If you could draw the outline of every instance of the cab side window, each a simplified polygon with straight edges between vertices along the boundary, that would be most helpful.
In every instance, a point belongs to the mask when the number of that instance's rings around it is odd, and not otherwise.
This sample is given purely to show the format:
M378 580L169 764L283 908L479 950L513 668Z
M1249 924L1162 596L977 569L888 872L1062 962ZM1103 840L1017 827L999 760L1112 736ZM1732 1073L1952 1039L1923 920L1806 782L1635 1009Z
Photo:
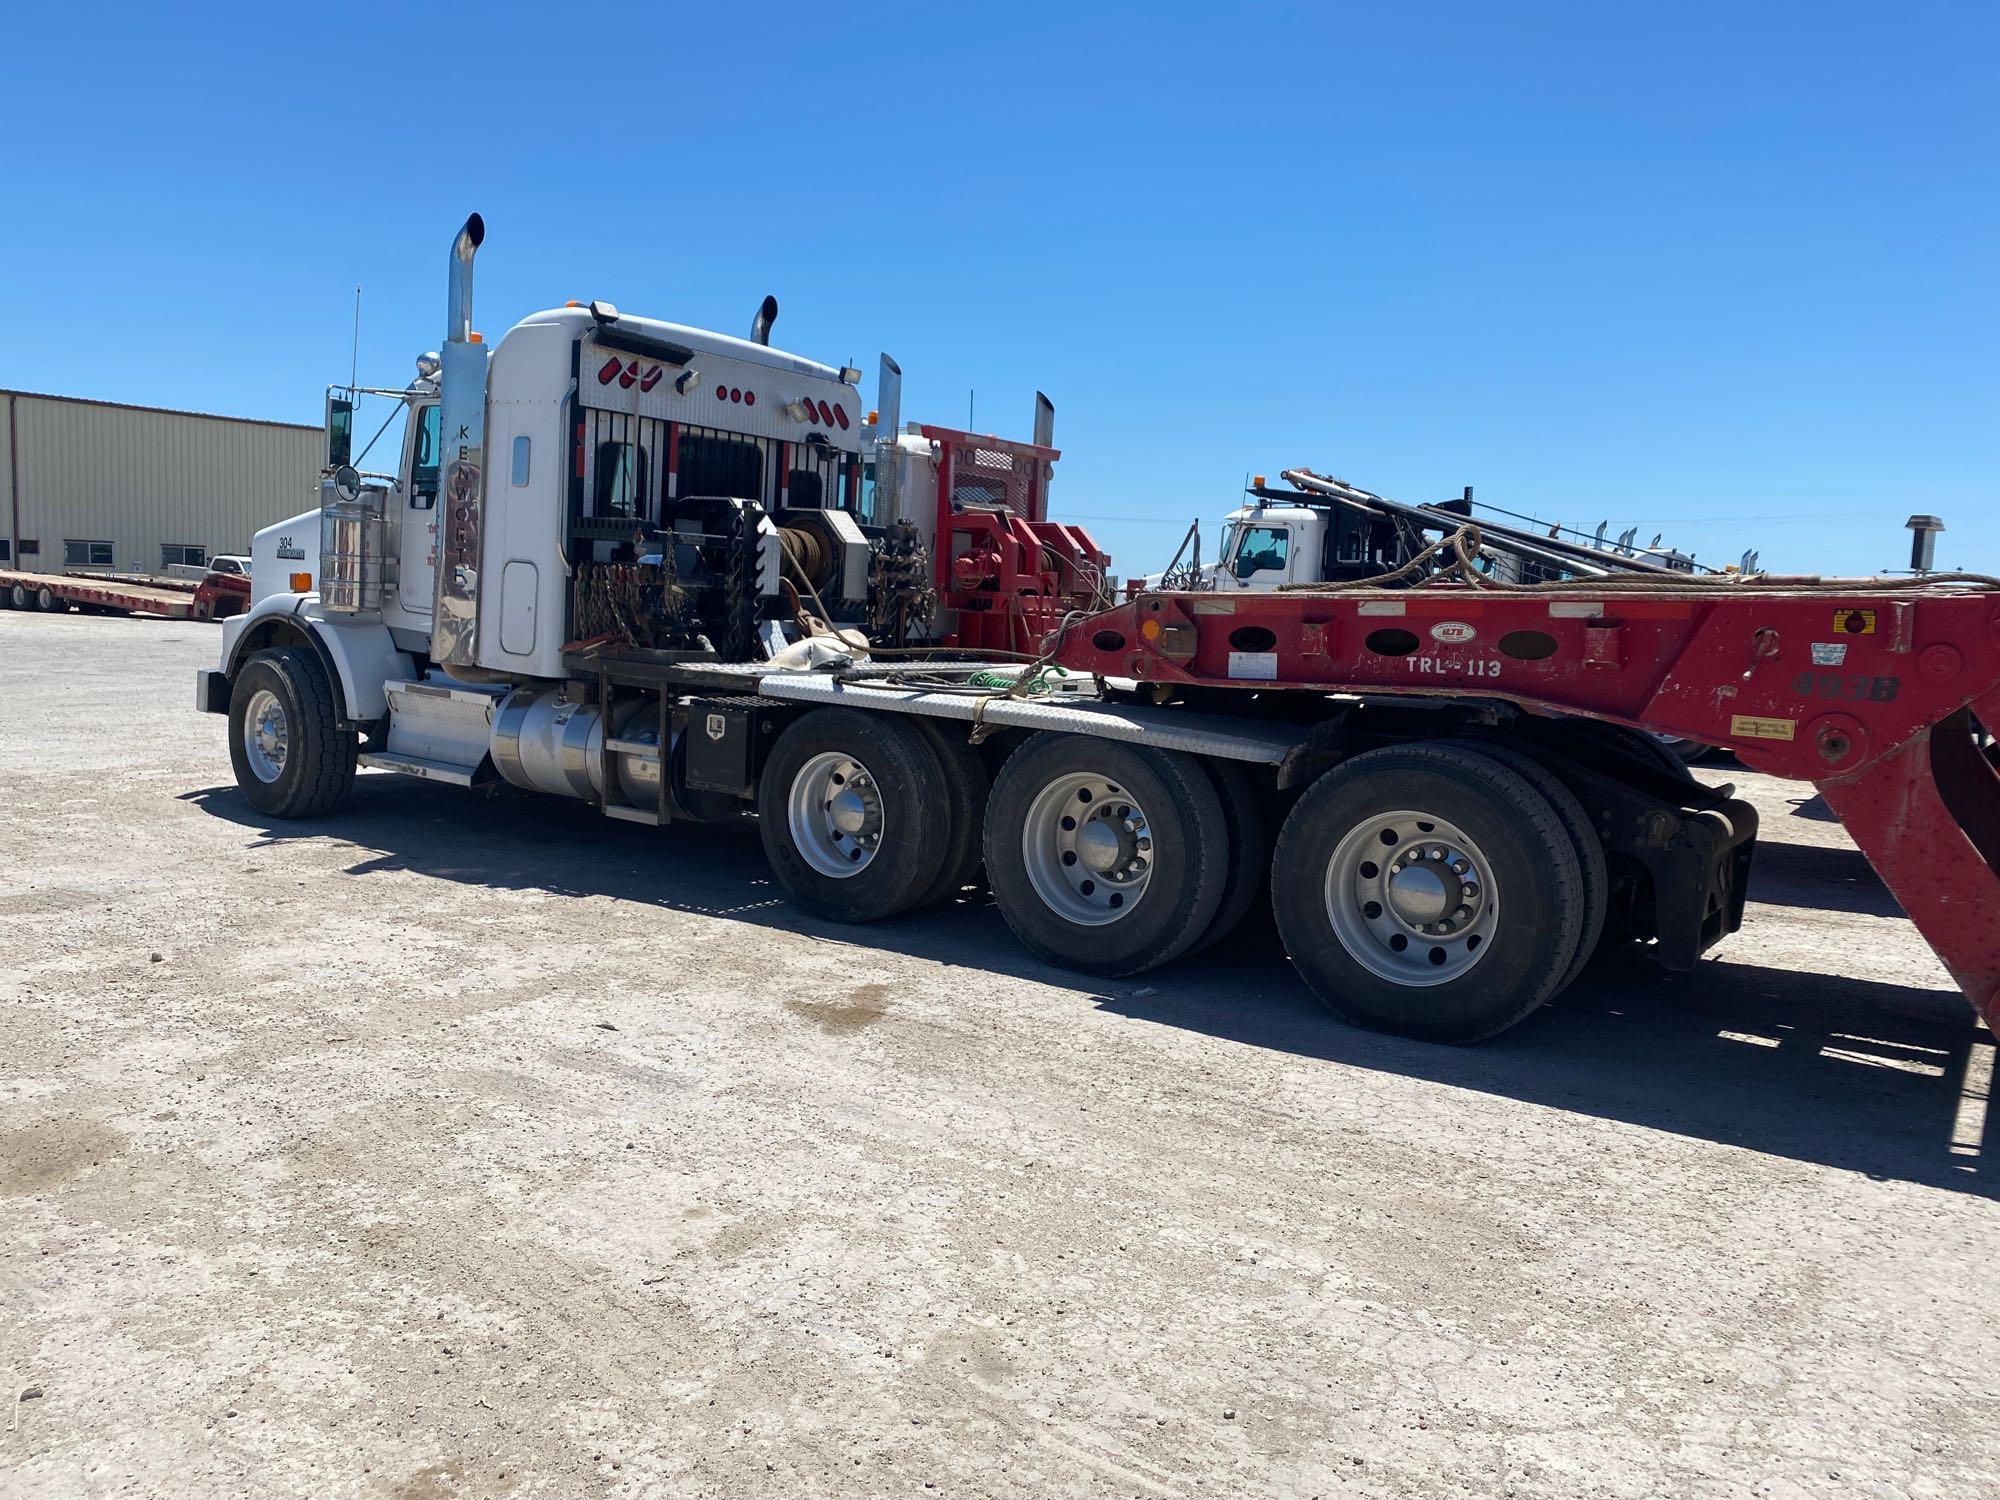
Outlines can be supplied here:
M1288 561L1290 532L1282 527L1252 526L1245 528L1237 552L1235 571L1238 580L1246 580L1262 571L1284 571Z
M411 504L416 507L427 508L434 506L439 489L441 416L441 406L436 403L419 407L412 440L411 483Z

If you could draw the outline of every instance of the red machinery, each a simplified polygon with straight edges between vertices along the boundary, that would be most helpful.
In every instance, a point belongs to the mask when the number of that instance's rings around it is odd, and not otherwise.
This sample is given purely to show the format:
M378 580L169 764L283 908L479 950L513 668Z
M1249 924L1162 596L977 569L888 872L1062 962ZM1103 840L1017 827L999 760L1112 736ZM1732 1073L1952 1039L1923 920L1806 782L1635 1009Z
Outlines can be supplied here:
M936 585L941 607L954 612L956 624L946 644L1030 653L1071 612L1110 602L1109 557L1081 527L1046 520L1047 491L1058 449L927 425L918 430L937 447Z
M1991 581L1766 579L1712 585L1612 580L1518 589L1437 582L1410 589L1350 588L1317 592L1149 594L1071 625L1053 655L1064 668L1183 689L1281 690L1503 699L1540 714L1580 715L1727 747L1752 769L1813 783L1990 1026L2000 1029L2000 756L1983 737L2000 726L2000 583Z

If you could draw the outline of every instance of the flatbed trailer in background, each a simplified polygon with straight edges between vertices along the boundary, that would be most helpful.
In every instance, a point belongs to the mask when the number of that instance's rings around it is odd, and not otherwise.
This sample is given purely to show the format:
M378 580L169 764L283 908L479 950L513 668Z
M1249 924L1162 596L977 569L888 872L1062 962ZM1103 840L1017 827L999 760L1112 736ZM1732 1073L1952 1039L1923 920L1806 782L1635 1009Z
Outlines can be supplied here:
M94 613L151 615L171 619L195 618L199 583L175 579L124 575L54 574L0 569L0 607L61 612L74 608Z

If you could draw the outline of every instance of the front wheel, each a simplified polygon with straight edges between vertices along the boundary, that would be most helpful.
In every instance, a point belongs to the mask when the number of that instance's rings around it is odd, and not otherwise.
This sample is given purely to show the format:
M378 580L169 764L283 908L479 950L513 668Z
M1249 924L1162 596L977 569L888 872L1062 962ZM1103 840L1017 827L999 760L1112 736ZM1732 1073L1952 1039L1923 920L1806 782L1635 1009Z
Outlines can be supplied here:
M259 811L278 818L312 817L331 811L352 787L358 746L356 734L340 727L333 687L319 659L309 650L289 646L256 652L243 666L232 685L229 720L231 758L237 784L250 804Z
M1273 909L1287 955L1314 991L1342 1018L1372 1028L1440 1042L1472 1042L1512 1026L1551 996L1572 971L1590 903L1574 842L1555 809L1533 783L1499 760L1465 745L1436 743L1388 747L1357 756L1323 775L1298 802L1284 824L1272 865Z

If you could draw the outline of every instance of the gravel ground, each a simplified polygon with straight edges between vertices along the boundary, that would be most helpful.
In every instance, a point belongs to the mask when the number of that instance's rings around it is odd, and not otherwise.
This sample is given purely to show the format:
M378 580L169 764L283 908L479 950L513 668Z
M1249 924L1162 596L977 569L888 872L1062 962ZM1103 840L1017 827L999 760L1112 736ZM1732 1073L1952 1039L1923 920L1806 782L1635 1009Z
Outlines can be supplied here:
M784 906L742 830L653 831L604 821L573 802L471 802L458 790L365 773L345 813L308 826L265 822L232 789L221 721L193 713L191 675L215 650L212 626L2 613L0 640L0 1492L8 1495L1421 1496L1993 1495L2000 1492L1995 1171L1982 1100L1994 1050L1938 964L1804 786L1739 776L1767 820L1749 925L1691 977L1614 964L1493 1045L1447 1050L1344 1029L1322 1017L1259 926L1214 958L1104 989L1028 959L984 901L855 932Z

